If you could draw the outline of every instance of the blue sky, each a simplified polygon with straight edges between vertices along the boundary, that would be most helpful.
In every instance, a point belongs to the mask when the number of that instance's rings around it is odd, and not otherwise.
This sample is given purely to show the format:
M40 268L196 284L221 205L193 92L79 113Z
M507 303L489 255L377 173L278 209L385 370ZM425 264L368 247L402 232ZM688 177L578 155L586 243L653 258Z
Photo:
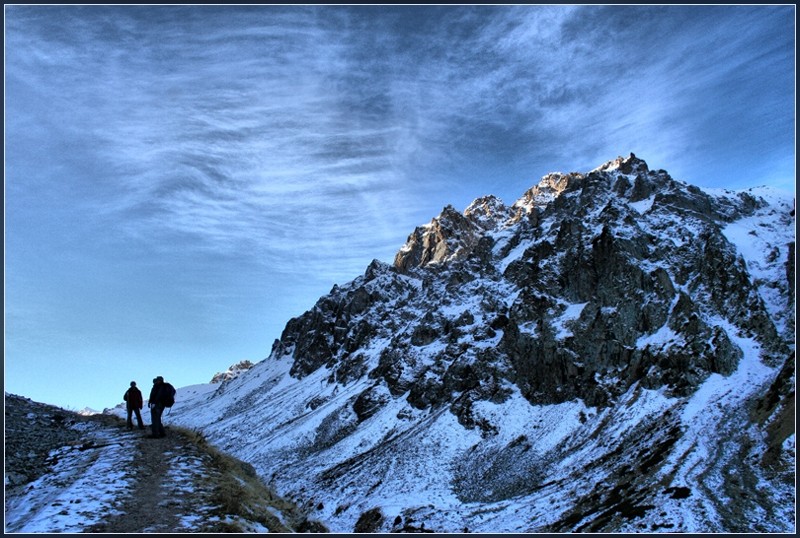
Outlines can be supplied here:
M179 386L205 382L235 361L265 359L289 319L304 312L333 287L359 276L373 259L389 262L416 226L427 222L449 203L461 211L476 197L494 193L510 205L549 171L586 171L630 151L676 178L704 187L745 188L767 184L795 192L795 6L555 6L319 6L5 6L5 391L73 409L115 406L132 379L147 389L157 374Z

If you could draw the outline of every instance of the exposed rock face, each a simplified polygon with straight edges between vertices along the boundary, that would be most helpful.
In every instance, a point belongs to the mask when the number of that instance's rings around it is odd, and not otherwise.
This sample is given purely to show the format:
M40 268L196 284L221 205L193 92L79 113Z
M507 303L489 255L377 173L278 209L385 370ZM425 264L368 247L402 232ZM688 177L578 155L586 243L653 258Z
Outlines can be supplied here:
M438 217L434 218L429 224L418 228L410 235L406 245L397 255L395 259L395 266L404 269L452 260L465 257L474 247L481 229L474 221L458 212L451 206L447 206Z
M591 405L605 405L638 381L648 388L664 387L674 395L687 395L712 372L727 375L736 369L742 351L731 342L727 327L755 339L766 351L765 359L774 363L788 354L786 334L781 338L743 259L723 232L726 224L753 214L763 203L748 195L718 197L672 179L664 170L651 171L645 162L632 155L612 161L586 174L549 174L510 208L494 197L479 198L461 214L449 206L427 225L417 228L397 255L393 267L374 261L364 276L322 298L311 311L290 321L275 349L294 356L293 375L305 376L324 365L333 369L332 380L345 381L365 374L382 381L394 396L408 392L409 401L419 409L449 403L466 425L471 423L465 402L501 397L501 379L516 384L531 403L557 403L579 398ZM380 338L384 340L378 366L368 372L361 351ZM441 348L432 362L421 358L434 342ZM778 246L784 263L794 244ZM464 309L453 313L450 305L462 304Z

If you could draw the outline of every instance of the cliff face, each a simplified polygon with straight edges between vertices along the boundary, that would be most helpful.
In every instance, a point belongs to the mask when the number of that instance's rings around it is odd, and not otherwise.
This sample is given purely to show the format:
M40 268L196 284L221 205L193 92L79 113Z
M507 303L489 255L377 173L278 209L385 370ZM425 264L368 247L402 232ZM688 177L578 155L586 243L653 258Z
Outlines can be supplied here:
M648 388L666 387L671 394L687 395L711 373L731 374L743 353L730 339L728 329L756 338L773 364L787 356L787 326L782 338L743 259L725 235L726 224L752 217L766 204L747 194L715 196L676 181L663 171L650 171L644 161L632 156L612 161L587 174L550 174L509 209L492 196L477 200L462 214L447 206L432 222L413 231L390 268L374 262L365 276L321 299L312 311L288 323L277 349L290 350L295 362L293 373L303 376L326 364L334 367L337 380L358 369L358 351L377 336L389 338L380 363L369 375L383 380L394 395L411 390L411 401L420 407L495 394L499 379L514 383L531 403L557 403L579 398L589 405L605 405L637 382ZM434 365L418 366L417 355L436 341L441 344ZM788 260L790 244L777 244L782 261ZM788 294L790 279L770 283ZM464 309L454 313L451 306L462 304ZM778 312L786 320L791 312Z
M219 409L220 423L203 426L208 435L256 466L289 493L320 500L315 515L336 530L418 530L420 522L442 531L634 531L652 527L683 531L750 531L747 514L768 513L761 529L785 529L788 506L780 502L795 436L786 419L794 410L794 201L763 189L740 192L703 190L675 180L631 154L586 173L550 174L509 207L492 196L477 199L462 214L449 206L428 224L415 229L390 265L374 261L358 279L334 288L306 313L289 321L269 358L228 383L207 403ZM747 496L733 505L716 498L719 483L730 497ZM748 463L762 450L772 451L755 469ZM757 493L759 480L768 482L775 496ZM178 419L201 427L189 411ZM742 473L736 481L724 474L726 468Z

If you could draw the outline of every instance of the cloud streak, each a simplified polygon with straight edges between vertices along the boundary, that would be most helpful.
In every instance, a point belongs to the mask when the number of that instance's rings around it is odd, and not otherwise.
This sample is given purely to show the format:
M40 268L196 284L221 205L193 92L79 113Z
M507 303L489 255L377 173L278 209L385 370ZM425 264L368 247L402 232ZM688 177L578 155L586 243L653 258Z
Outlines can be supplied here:
M651 8L464 8L415 9L259 9L121 8L66 10L67 24L52 38L52 17L36 18L24 32L28 47L12 57L10 73L51 105L45 112L66 115L74 135L91 141L89 158L104 163L115 186L102 201L111 217L124 211L131 227L161 225L179 232L198 234L214 241L212 248L232 248L245 238L237 235L270 214L263 223L281 222L312 239L330 231L331 220L315 229L309 215L342 211L351 232L381 216L369 212L380 198L400 197L390 208L401 213L425 181L413 175L427 167L439 179L445 164L510 159L532 164L555 154L557 162L576 156L590 165L608 157L609 138L620 145L619 151L648 149L668 163L703 139L722 136L713 129L718 117L748 127L760 115L744 106L741 93L761 91L771 113L785 103L785 93L759 89L761 72L768 69L786 86L778 70L790 59L778 53L790 39L763 41L763 28L780 24L785 11ZM707 107L700 93L731 102L731 107ZM775 117L776 127L785 131L792 121ZM739 40L720 39L735 31ZM243 226L221 226L242 219ZM445 185L459 184L454 176Z
M81 116L71 119L64 137L88 138L84 158L101 162L107 169L106 178L86 178L86 185L71 183L69 189L81 188L81 196L96 197L96 214L108 219L122 218L129 234L145 238L163 230L197 238L197 245L212 251L253 252L249 247L257 237L274 253L269 264L279 264L301 245L316 244L318 255L334 257L321 246L345 243L347 235L383 216L373 212L375 197L396 195L400 177L391 168L396 129L373 111L361 112L353 108L330 81L346 70L347 60L336 56L340 37L304 18L291 24L281 19L279 27L248 22L248 28L237 27L238 15L219 29L201 20L163 20L150 27L150 10L132 18L122 9L114 33L99 22L93 36L68 38L57 46L41 37L23 57L41 58L51 69L20 72L14 65L11 74L27 81L27 86L41 92L40 100L56 103L62 110L77 106ZM78 83L65 88L51 77L77 79ZM129 40L109 41L120 34L137 36L137 48ZM104 197L97 181L115 185ZM103 62L81 62L83 57L106 58Z
M308 256L329 260L362 232L379 233L363 246L385 256L390 243L398 248L398 222L409 228L424 211L418 208L420 192L436 192L441 203L447 191L477 182L493 166L504 184L499 194L518 196L544 164L576 163L586 168L619 153L634 151L683 171L709 155L709 146L723 142L740 152L783 153L794 121L785 112L791 77L781 70L792 64L789 9L739 8L475 6L426 8L206 8L194 7L16 8L10 11L7 78L12 105L8 131L15 136L38 130L39 138L58 145L62 166L90 168L56 187L61 197L78 199L85 216L143 241L160 234L207 252L254 254L281 271L293 271L298 245L307 245ZM781 134L782 145L774 148L774 136L751 136L762 121ZM722 169L730 154L719 150L712 157ZM762 84L767 73L775 84Z

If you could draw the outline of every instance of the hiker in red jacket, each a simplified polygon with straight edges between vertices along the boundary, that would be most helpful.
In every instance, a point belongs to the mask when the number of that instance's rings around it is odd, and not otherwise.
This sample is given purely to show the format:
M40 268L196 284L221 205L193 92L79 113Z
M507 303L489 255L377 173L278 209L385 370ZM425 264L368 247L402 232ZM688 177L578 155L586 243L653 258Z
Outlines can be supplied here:
M141 391L136 386L136 382L132 381L130 384L130 388L125 392L124 397L127 409L127 426L129 430L133 428L132 417L132 413L135 413L139 429L144 429L144 425L142 419L140 410L143 408L143 399Z

